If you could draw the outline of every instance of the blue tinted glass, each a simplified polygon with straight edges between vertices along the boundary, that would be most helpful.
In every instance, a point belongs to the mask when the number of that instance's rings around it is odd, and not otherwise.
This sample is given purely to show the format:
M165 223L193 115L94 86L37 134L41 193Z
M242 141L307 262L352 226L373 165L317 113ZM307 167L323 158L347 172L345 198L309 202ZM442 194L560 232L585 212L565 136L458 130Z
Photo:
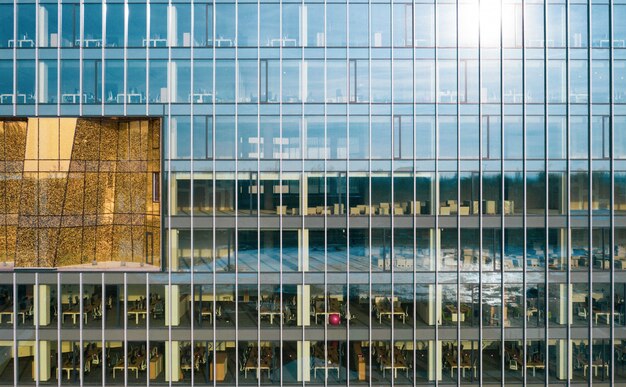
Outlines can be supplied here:
M58 8L57 4L43 4L40 6L39 17L39 22L38 45L41 47L54 47L58 46L58 30L59 26L58 21ZM85 37L90 29L85 25ZM0 36L0 46L2 46L2 39ZM94 23L98 23L95 20ZM101 22L100 27L101 29Z
M523 159L523 131L522 118L518 116L504 116L503 139L503 151L505 159Z
M194 46L204 46L212 44L213 36L213 4L194 4Z
M258 92L259 88L258 83L258 76L259 72L257 66L257 61L242 61L239 62L239 75L238 79L239 85L238 98L239 102L245 102L249 103L258 101Z
M235 8L234 4L216 4L215 9L216 13L215 18L216 22L215 37L215 45L222 47L230 47L235 45Z
M275 3L268 3L270 4L263 3L260 8L260 18L263 22L261 23L259 40L261 46L273 46L280 47L280 25L278 21L280 20L280 5Z
M346 36L347 33L346 28L347 12L345 4L327 4L326 15L326 44L329 46L345 46L347 41Z
M215 77L216 83L215 81L216 94L215 98L217 102L235 102L235 62L231 60L219 60L215 62L216 67L215 71L216 73Z
M84 103L101 103L102 87L102 60L83 60L83 93Z
M61 62L61 81L60 85L61 99L61 103L77 104L80 103L80 79L75 75L79 73L79 61L71 60L65 60ZM123 83L123 72L122 74L122 85Z
M377 159L387 159L391 158L391 121L390 117L382 117L374 116L372 119L372 141L375 146L372 146L372 158Z
M300 38L300 34L301 6L298 4L289 4L285 3L282 7L282 45L288 47L301 46Z
M349 36L350 34L349 43L350 46L368 46L368 14L369 10L367 4L360 4L356 3L349 5Z
M124 103L124 63L120 60L107 60L105 63L105 103Z
M588 38L587 29L587 6L585 5L571 4L569 11L569 45L572 47L587 47Z
M111 47L122 46L124 43L124 29L125 25L124 6L123 4L117 4L107 4L106 7L107 12L106 19L106 40L107 46L113 46Z
M65 47L73 47L79 43L78 40L80 37L80 24L79 26L80 9L78 3L63 3L62 8L61 40L61 45Z
M377 16L371 18L371 35L370 37L371 45L375 47L389 47L391 44L391 29L390 25L391 23L390 6L386 4L372 4L371 6L372 14Z
M310 47L323 47L325 43L324 22L324 8L323 4L308 4L303 7L303 20L307 20L306 29L303 28L303 33L306 32L306 40L303 36L303 41L306 41L306 45Z
M43 77L39 87L42 88L38 91L39 97L39 103L55 103L58 101L57 94L58 79L57 70L57 60L46 60L44 61L40 61L39 66L39 76ZM0 77L4 75L0 73ZM4 93L1 89L0 93Z
M592 47L603 47L607 48L610 47L609 34L609 7L606 5L593 5L591 9L592 11L591 19L592 33Z
M171 6L172 18L173 21L171 27L169 37L171 45L176 46L182 46L187 47L191 46L191 6L188 4L177 4ZM151 25L152 27L152 20Z
M13 27L14 19L13 5L0 4L0 47L8 47L13 45L13 43L9 41L13 40L14 31Z
M146 13L146 4L128 4L128 45L131 46L139 47L148 45L146 38L147 13ZM151 16L154 15L155 22L151 29L151 34L154 34L156 39L167 39L167 6L163 4L155 4L151 6Z
M149 65L149 98L150 102L167 102L169 98L167 86L167 61L150 60Z
M150 5L150 30L148 38L144 42L145 34L142 28L141 22L132 28L135 34L142 37L140 43L136 37L132 37L134 43L131 43L131 24L133 20L133 12L137 13L134 17L141 20L143 9L134 10L130 7L129 26L129 45L137 45L152 47L166 47L168 43L168 13L171 13L171 17L175 20L176 12L174 8L170 8L165 4L155 3ZM176 42L175 31L172 31L171 43ZM172 27L177 27L176 23L172 21Z
M127 90L125 98L127 103L145 103L146 95L146 62L142 60L131 60L127 62Z
M257 34L258 36L258 9L257 4L240 4L238 8L238 44L241 46L256 46L258 43Z
M19 60L17 63L17 85L16 94L17 104L31 104L35 102L35 65L33 61L25 60Z
M102 43L102 4L84 4L84 36L83 47L101 47Z
M457 158L457 122L456 117L441 116L443 117L439 117L438 148L438 155L442 158Z

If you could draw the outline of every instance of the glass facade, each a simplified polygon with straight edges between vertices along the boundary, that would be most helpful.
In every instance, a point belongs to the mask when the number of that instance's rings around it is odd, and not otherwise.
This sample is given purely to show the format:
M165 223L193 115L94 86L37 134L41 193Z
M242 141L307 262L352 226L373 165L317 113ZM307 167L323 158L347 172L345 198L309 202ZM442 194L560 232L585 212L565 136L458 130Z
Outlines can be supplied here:
M626 383L626 0L436 0L133 1L0 0L0 385L374 385L566 385L575 384L620 385Z

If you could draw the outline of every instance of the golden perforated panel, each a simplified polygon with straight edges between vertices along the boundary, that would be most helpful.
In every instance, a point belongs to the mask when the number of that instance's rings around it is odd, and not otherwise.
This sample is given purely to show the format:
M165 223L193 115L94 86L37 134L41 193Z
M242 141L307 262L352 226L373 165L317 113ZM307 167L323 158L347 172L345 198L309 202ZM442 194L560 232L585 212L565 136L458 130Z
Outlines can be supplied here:
M17 267L62 267L100 264L106 262L142 266L146 264L160 267L160 196L154 197L153 186L160 175L160 121L155 119L132 120L59 118L32 118L27 120L0 121L0 262L11 262Z

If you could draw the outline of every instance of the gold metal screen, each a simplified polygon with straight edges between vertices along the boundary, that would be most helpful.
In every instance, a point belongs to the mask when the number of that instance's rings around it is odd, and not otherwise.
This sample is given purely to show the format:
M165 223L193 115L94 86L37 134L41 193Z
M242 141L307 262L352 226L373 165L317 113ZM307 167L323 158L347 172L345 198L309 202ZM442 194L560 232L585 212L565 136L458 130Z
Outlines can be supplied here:
M0 262L10 263L17 267L115 267L123 265L129 268L147 265L160 267L160 121L155 119L124 120L118 119L36 118L0 121Z

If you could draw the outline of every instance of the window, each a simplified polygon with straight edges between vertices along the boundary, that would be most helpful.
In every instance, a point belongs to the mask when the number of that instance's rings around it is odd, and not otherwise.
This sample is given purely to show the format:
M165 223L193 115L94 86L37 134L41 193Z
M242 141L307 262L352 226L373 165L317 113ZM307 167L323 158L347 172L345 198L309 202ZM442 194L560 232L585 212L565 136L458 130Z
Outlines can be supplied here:
M208 46L212 45L213 29L213 4L201 4L196 3L194 6L194 46Z
M415 3L415 45L418 47L434 47L434 6L431 4L419 4Z
M394 20L393 26L394 46L399 47L411 47L413 44L413 13L412 4L407 4L402 3L398 4L394 4L393 8L394 12L393 16Z
M482 157L485 159L501 159L501 120L499 116L490 115L482 116L482 134L483 138L482 143Z
M606 159L610 158L610 116L592 116L592 150L594 159Z
M61 37L61 45L64 47L73 47L79 45L80 29L79 22L80 12L79 3L64 3L62 6L62 14Z
M155 202L159 202L160 200L160 173L158 172L153 172L152 175L152 201Z
M39 24L38 43L39 47L54 47L58 46L58 7L56 3L52 4L41 4L39 10ZM85 35L87 38L87 34L91 29L85 26ZM92 18L88 18L97 25L96 17ZM2 41L0 36L0 47L2 47ZM85 15L86 21L87 24L87 15ZM2 12L1 7L0 8L0 12Z

